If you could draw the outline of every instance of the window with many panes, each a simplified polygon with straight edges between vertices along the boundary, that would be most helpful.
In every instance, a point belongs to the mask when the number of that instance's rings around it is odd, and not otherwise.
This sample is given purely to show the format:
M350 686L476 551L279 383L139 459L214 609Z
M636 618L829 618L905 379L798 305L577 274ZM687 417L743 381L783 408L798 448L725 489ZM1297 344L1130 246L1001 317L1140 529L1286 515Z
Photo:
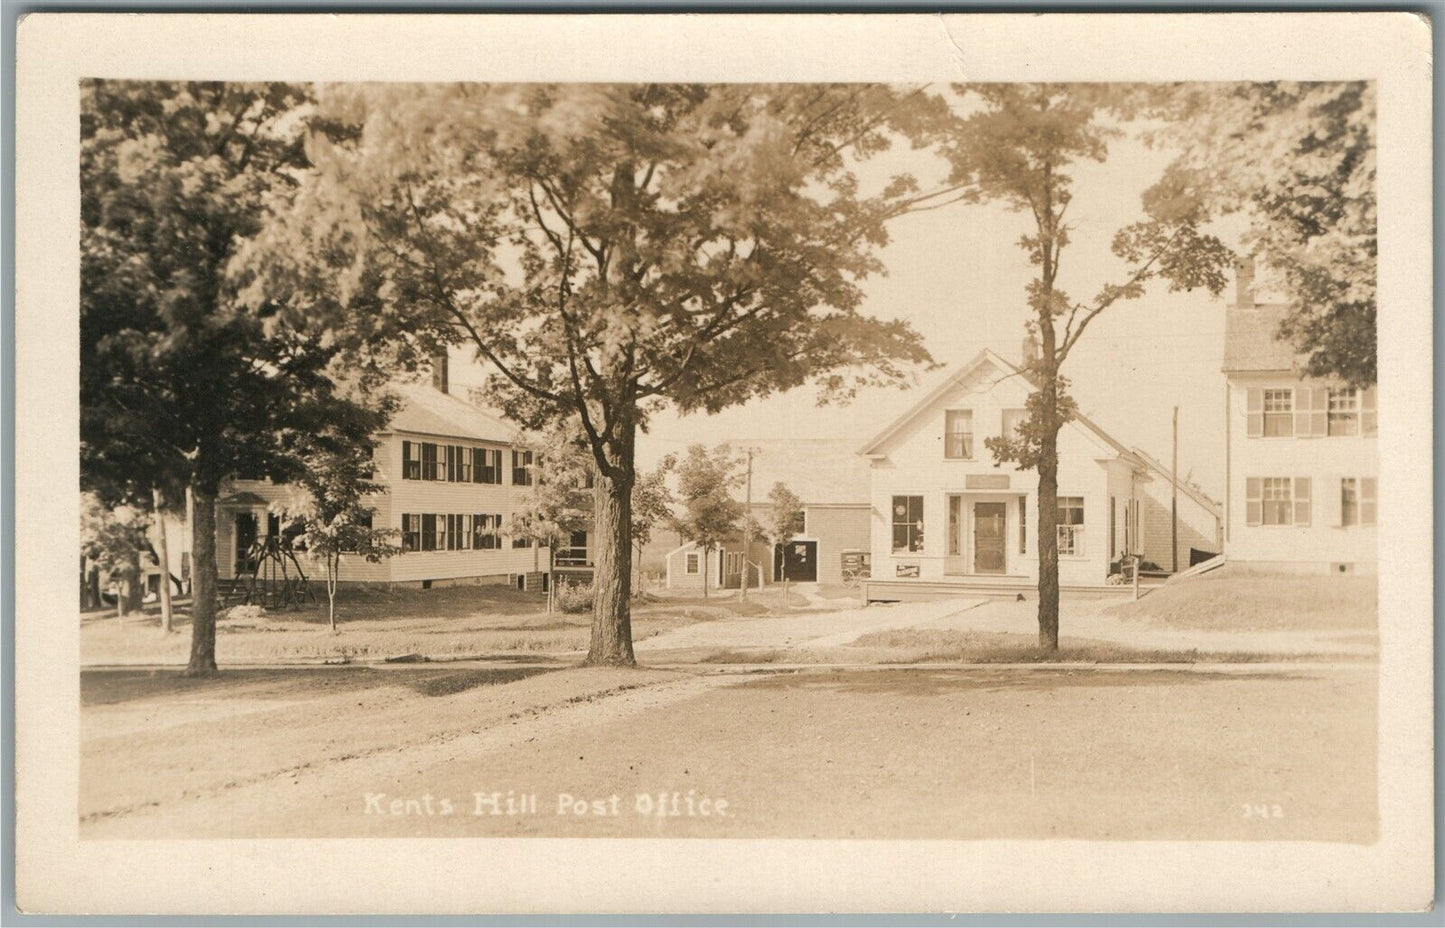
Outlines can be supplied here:
M1360 414L1360 398L1357 390L1351 386L1346 388L1331 388L1328 392L1328 436L1359 435Z
M1265 437L1287 437L1293 435L1293 389L1267 389L1263 391L1263 433Z
M532 485L532 469L534 453L530 451L524 451L512 450L512 485Z
M503 483L502 474L502 455L500 449L477 448L472 450L473 466L473 482L485 484L499 484Z
M403 441L403 468L402 475L403 479L421 480L421 447L419 443L408 441Z
M946 410L945 415L945 440L944 457L950 459L970 460L973 456L973 410Z
M700 556L696 553L689 553L685 555L685 573L690 574L697 574L700 570Z
M1311 521L1311 479L1306 477L1246 477L1246 523L1250 525L1299 526L1309 525Z
M1345 526L1358 525L1360 517L1359 508L1359 491L1357 478L1341 478L1341 524Z
M1082 497L1058 497L1058 555L1063 556L1082 556L1084 552L1084 501Z
M464 544L470 548L470 533L465 532L463 528L463 516L459 514L448 514L443 517L445 521L445 550L452 551L464 549Z
M445 478L438 456L438 445L431 443L421 443L421 479L433 481L441 480Z
M473 449L458 446L453 449L453 466L452 479L458 482L473 482Z
M892 547L894 552L918 552L923 550L924 532L923 509L923 496L892 496Z
M402 514L402 552L413 552L421 550L421 517L416 514Z
M1292 525L1292 508L1291 477L1263 478L1261 490L1261 500L1263 504L1262 525Z
M471 517L472 521L473 548L480 550L501 549L501 514L476 514Z
M1377 516L1377 478L1368 478L1345 477L1340 480L1340 526L1376 525Z

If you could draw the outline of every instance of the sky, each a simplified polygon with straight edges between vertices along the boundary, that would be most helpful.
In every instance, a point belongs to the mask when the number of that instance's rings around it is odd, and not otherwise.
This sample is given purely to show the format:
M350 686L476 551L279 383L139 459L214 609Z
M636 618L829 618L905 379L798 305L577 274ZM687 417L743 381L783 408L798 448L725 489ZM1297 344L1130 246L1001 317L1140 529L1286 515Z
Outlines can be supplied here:
M712 414L680 416L669 411L653 419L648 434L639 438L640 466L690 445L792 437L854 439L860 447L911 405L950 368L963 365L985 346L1017 363L1025 331L1025 284L1037 273L1016 243L1030 228L1032 219L998 206L959 204L898 218L889 227L891 242L879 253L889 273L863 281L865 314L909 321L943 370L919 371L910 389L867 389L847 405L818 407L814 391L804 387ZM1233 286L1217 298L1204 291L1169 293L1167 282L1155 281L1141 299L1112 306L1092 323L1063 368L1082 411L1117 439L1169 463L1173 407L1179 406L1179 471L1217 499L1224 496L1224 380L1222 372L1224 308ZM1103 283L1122 281L1126 267L1108 250L1115 230L1141 218L1140 195L1159 175L1170 155L1129 140L1115 140L1105 163L1076 165L1070 216L1076 230L1062 257L1059 286L1077 300L1090 300ZM923 181L939 167L926 153L900 152L873 160L868 172L915 171ZM458 356L452 379L459 385L480 385L483 373Z

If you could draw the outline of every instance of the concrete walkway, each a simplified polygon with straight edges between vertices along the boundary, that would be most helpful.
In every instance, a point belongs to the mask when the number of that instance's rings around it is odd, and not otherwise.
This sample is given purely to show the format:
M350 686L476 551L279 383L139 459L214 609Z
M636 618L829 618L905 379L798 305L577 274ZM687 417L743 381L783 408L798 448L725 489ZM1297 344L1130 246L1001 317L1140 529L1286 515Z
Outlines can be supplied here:
M792 615L757 618L743 617L691 624L637 643L635 649L639 652L701 648L829 647L847 643L866 633L898 628L919 627L926 623L944 620L981 605L985 600L960 598L921 603L879 604L830 612L807 611Z

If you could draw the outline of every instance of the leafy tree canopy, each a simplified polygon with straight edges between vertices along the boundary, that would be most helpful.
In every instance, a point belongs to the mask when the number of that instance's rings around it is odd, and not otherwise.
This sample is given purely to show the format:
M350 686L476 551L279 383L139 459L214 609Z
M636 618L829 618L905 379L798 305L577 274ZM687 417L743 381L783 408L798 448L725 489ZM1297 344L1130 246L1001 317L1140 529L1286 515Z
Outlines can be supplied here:
M1186 84L1171 89L1158 108L1169 122L1157 135L1182 152L1148 196L1153 202L1206 210L1214 214L1240 213L1248 222L1241 244L1244 251L1261 257L1268 274L1259 283L1285 293L1291 307L1280 334L1307 355L1309 375L1334 376L1361 387L1375 383L1377 376L1376 294L1377 262L1376 131L1376 91L1372 82L1351 82Z

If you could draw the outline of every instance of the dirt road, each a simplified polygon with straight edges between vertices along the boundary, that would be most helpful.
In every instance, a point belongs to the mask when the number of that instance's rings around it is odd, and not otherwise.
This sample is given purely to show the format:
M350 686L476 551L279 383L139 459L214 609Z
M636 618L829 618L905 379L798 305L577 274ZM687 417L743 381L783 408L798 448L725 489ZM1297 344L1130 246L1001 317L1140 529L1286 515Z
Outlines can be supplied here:
M1198 839L1293 839L1366 842L1375 839L1375 668L1358 663L1320 667L1215 667L1197 669L1021 668L818 670L776 673L557 670L520 674L511 681L432 669L334 671L333 691L282 674L239 682L228 692L185 693L116 671L85 674L82 834L88 837L564 836Z

